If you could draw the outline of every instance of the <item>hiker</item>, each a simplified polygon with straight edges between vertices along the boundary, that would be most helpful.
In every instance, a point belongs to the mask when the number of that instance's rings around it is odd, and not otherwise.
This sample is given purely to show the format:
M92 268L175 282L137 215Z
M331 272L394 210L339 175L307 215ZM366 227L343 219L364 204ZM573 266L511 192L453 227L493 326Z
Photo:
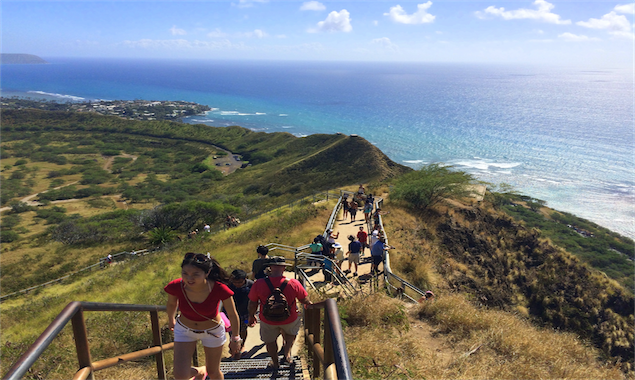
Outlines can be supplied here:
M371 273L378 273L378 266L383 260L384 256L384 252L390 249L395 248L385 244L385 237L380 237L376 243L372 245L371 250L372 264Z
M203 226L204 232L209 233L211 232L211 226L209 224L205 223L204 228Z
M323 237L319 235L314 238L313 242L309 246L311 250L311 254L314 255L322 255L323 247L321 241ZM307 264L311 266L316 265L318 265L318 261L313 259L309 259Z
M220 363L224 345L227 339L225 332L225 325L219 312L219 307L221 302L233 326L239 326L239 320L232 296L233 292L226 285L229 277L216 260L208 254L186 253L181 264L181 277L170 282L163 288L168 294L167 308L168 325L174 332L174 379L204 379L208 376L212 379L222 379L223 375L220 369ZM192 357L199 339L202 343L204 348L206 365L199 367L191 367ZM238 328L233 330L229 348L232 355L240 351L241 341ZM175 316L178 308L180 315Z
M369 223L373 207L373 204L367 199L365 202L363 210L365 221L367 223Z
M324 266L323 270L324 280L327 283L332 282L332 273L334 273L334 269L333 266L335 258L335 249L334 245L338 243L332 242L334 243L329 243L330 246L328 255L326 255L326 258L329 258L324 260Z
M359 242L360 242L362 246L361 251L361 256L365 255L364 254L365 248L368 247L368 234L364 231L364 227L360 226L357 234L357 238Z
M347 239L350 241L349 245L349 249L347 253L349 263L348 270L345 272L350 274L352 265L353 263L355 267L355 271L353 276L357 276L361 248L361 244L353 235L349 235Z
M343 220L346 220L348 216L349 206L348 197L349 196L345 194L342 198L343 217Z
M253 261L252 266L251 279L255 280L266 277L266 273L265 272L266 268L266 264L269 260L268 251L269 251L267 247L263 245L259 245L256 250L258 255L257 259Z
M341 282L339 283L343 282L341 276L341 266L344 260L344 252L343 252L341 244L336 242L333 246L333 248L332 246L335 263L337 266L337 268L334 268L333 272L338 280Z
M358 208L358 203L357 203L354 198L353 200L351 200L349 212L351 217L351 223L355 221Z
M240 336L242 340L240 350L234 354L233 359L240 359L244 351L244 346L247 336L247 327L249 318L248 305L249 300L248 295L254 282L246 278L247 276L246 272L240 269L236 269L231 274L229 287L234 293L233 297L236 309L239 316L240 324Z
M422 297L418 300L418 303L422 303L426 301L430 301L434 299L435 297L434 293L433 292L429 290L430 291L426 291Z
M268 353L271 358L270 368L277 370L279 366L277 338L282 331L284 340L282 361L288 364L292 363L291 350L301 325L301 321L296 304L296 300L305 305L312 305L307 292L298 280L284 278L284 271L286 266L290 266L294 264L287 263L284 257L279 256L270 258L269 265L272 273L266 278L257 280L253 285L249 294L249 326L253 327L257 322L255 315L259 305L260 333L262 340L265 344Z

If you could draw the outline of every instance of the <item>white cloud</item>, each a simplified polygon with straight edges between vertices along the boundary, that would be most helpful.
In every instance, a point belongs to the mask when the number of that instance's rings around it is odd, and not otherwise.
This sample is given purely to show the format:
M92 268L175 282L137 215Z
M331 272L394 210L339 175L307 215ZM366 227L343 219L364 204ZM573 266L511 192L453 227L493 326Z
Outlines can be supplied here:
M632 4L619 5L615 6L614 10L619 13L635 14L635 3L630 3Z
M309 32L327 31L330 32L348 32L352 31L351 21L350 14L345 8L339 12L333 11L329 14L325 20L317 23L317 29L310 29Z
M595 38L591 38L585 35L578 35L567 32L566 32L559 35L558 36L560 39L571 42L577 42L594 41L598 41L601 39Z
M227 36L227 34L223 32L218 28L215 29L215 30L207 34L208 37L213 38L223 38Z
M185 30L177 28L175 25L173 27L169 29L172 35L185 35L187 34Z
M544 0L537 0L533 3L538 9L527 9L523 8L515 10L507 11L503 7L499 8L492 6L487 7L484 12L476 12L476 16L483 19L488 15L498 16L503 18L504 20L523 19L531 19L559 25L566 25L571 24L571 20L561 20L560 16L550 11L554 8L554 5Z
M256 3L266 3L269 1L267 0L239 0L239 4L237 6L240 8L248 8L253 6L255 2Z
M619 15L614 11L612 11L604 15L600 19L592 18L587 21L581 21L576 23L577 25L593 29L607 30L609 34L619 37L633 38L632 26L628 19L623 15Z
M259 29L257 29L253 31L253 36L255 36L257 38L263 38L269 35L265 32Z
M385 37L381 37L383 38L372 39L371 44L378 46L382 48L394 51L396 51L400 48L397 45L392 43L389 38Z
M407 24L415 24L430 23L434 21L436 16L427 13L427 11L431 6L433 2L429 1L428 2L417 5L417 11L411 15L407 14L403 8L399 5L390 8L389 12L384 14L384 16L389 16L391 20L398 23Z
M326 7L321 3L317 1L309 1L303 3L300 8L301 11L322 11L326 9Z
M198 40L190 41L183 39L160 40L144 39L134 41L126 40L118 44L131 48L138 48L152 50L167 49L172 50L185 49L208 50L231 48L240 48L241 45L233 45L229 40L213 41L202 41Z

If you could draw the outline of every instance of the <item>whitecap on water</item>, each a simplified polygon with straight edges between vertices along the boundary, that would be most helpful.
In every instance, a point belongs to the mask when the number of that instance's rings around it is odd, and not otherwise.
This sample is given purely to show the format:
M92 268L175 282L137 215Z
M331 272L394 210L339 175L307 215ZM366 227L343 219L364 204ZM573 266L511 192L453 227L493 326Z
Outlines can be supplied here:
M55 93L50 93L42 91L28 91L27 93L35 94L40 95L54 97L64 99L69 99L75 101L82 101L86 100L85 98L77 96L67 95Z

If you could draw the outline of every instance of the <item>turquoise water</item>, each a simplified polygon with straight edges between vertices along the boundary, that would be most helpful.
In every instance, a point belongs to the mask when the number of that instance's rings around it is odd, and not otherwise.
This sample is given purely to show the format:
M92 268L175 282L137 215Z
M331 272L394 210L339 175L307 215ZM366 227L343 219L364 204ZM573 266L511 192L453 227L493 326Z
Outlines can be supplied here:
M363 136L397 162L417 168L426 163L442 162L470 172L486 182L511 184L521 192L546 201L550 207L573 213L628 236L635 237L635 145L632 71L617 69L591 70L529 66L434 64L189 61L135 61L60 59L48 58L52 65L2 65L2 95L24 95L62 100L115 99L184 100L207 104L214 109L206 114L187 118L187 122L216 126L239 125L259 131L285 131L300 137L308 134L341 132Z

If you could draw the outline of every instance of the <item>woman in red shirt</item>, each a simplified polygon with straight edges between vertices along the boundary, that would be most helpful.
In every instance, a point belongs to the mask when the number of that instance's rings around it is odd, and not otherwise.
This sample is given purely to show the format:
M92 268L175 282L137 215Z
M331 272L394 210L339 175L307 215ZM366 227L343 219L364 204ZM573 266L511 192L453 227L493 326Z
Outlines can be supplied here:
M219 313L219 306L221 301L233 326L239 326L239 320L232 297L233 293L226 284L229 277L216 260L208 255L187 252L181 265L181 278L171 281L164 289L168 294L167 309L169 326L174 332L174 379L204 379L207 373L211 379L224 379L223 375L220 369L220 364L223 346L226 341L225 326ZM198 340L201 340L204 347L206 362L206 367L191 367L191 360ZM239 329L233 329L230 344L230 352L234 354L241 348L241 339L239 335ZM177 306L180 311L180 315L176 316Z

